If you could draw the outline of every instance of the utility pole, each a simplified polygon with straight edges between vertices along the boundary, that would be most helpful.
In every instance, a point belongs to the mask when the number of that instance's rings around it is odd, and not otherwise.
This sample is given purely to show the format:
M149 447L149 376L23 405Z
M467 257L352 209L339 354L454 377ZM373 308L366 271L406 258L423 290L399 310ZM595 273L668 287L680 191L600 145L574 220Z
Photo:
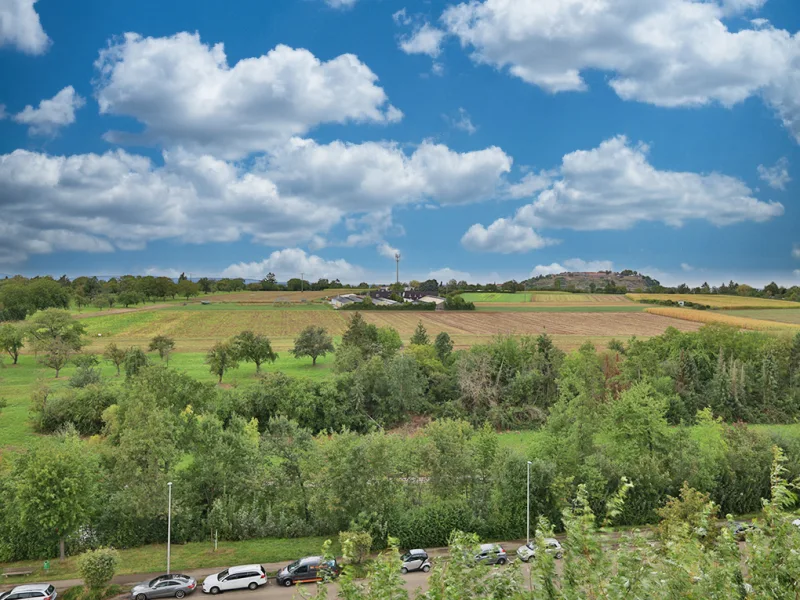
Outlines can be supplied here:
M530 482L531 468L532 462L527 460L527 518L526 539L526 543L530 545Z
M171 500L172 482L168 482L168 492L169 496L168 503L168 528L167 551L167 574L169 575L171 572L170 566L171 552Z
M399 252L395 254L396 266L396 283L399 284L399 264L401 257L400 253Z

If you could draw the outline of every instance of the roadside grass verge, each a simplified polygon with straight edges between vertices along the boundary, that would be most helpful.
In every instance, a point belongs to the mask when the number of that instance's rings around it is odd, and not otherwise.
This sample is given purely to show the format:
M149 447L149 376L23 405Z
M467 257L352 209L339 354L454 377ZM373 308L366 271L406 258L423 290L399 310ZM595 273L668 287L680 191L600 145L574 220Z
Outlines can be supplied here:
M332 551L338 555L341 551L336 535L322 537L308 537L291 539L281 538L268 538L230 542L220 541L215 552L213 541L178 544L173 543L171 547L171 571L177 572L208 568L225 567L238 564L256 564L290 562L304 556L319 555L325 541L330 538L333 543ZM156 544L136 548L119 550L121 560L117 575L134 574L145 574L165 572L166 562L166 544ZM52 581L80 578L76 555L61 561L51 558L49 571L44 572L43 561L27 561L0 564L0 569L33 568L35 572L30 576L14 578L13 582L39 581L46 578Z

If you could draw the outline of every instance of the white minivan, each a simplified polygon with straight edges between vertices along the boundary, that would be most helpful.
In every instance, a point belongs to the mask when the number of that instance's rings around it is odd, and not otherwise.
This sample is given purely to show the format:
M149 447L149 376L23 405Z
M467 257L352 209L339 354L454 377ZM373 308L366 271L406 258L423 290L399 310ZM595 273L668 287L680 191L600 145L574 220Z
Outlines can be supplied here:
M239 589L247 589L254 590L267 583L267 576L264 568L260 565L248 565L231 567L217 574L208 576L203 582L202 589L204 593L218 594L220 592Z

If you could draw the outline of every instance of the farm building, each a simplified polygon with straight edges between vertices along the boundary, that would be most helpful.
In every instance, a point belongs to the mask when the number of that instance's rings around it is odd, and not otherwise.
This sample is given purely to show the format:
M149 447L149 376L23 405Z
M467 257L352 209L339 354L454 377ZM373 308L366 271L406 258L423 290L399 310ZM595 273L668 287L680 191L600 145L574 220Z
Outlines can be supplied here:
M354 294L345 294L331 298L330 303L335 309L339 309L343 306L356 303L361 303L365 297Z

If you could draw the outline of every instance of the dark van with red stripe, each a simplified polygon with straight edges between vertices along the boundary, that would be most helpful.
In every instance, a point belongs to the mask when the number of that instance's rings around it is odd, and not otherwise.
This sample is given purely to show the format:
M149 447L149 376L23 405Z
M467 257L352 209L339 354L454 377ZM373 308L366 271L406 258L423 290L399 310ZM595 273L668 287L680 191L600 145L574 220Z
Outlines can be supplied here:
M277 575L276 579L279 585L288 587L298 583L315 582L321 581L326 577L335 577L339 575L340 567L335 559L326 560L323 556L311 556L295 561L280 571Z

